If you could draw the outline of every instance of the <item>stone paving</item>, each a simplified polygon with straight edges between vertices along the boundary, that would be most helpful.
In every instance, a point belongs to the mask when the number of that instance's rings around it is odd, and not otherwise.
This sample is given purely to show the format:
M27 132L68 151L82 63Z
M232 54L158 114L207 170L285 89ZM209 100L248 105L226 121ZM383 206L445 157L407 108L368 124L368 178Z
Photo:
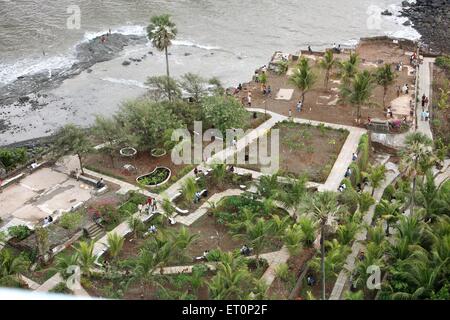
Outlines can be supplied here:
M419 92L418 96L420 101L423 94L429 98L429 106L433 102L431 101L432 91L431 86L432 72L432 68L429 67L434 63L435 59L433 58L424 58L422 63L419 68ZM433 139L432 133L430 127L430 121L421 121L420 116L422 109L420 104L416 113L418 126L417 131L423 133L431 139ZM430 108L430 117L432 120L433 116Z
M364 227L355 237L355 240L352 246L352 251L348 256L344 267L339 274L329 299L332 300L337 300L341 299L342 294L348 282L349 275L354 271L356 258L359 253L364 247L364 246L361 242L365 241L367 237L367 231ZM390 162L386 164L387 171L386 176L381 186L375 190L374 196L376 203L370 207L368 211L363 218L363 225L371 225L373 218L376 205L380 200L386 187L392 183L399 174L399 172L396 165Z
M245 191L237 189L229 189L221 193L217 193L212 196L194 212L186 216L177 215L175 219L178 222L183 224L187 226L191 225L205 214L206 214L213 204L217 204L222 198L241 195Z

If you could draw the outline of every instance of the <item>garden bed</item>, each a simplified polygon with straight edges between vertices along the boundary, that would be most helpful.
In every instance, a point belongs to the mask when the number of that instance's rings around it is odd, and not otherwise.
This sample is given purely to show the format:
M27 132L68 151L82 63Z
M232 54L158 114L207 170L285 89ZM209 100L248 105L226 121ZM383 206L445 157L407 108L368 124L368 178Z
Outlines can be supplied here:
M166 167L162 167L158 166L151 172L147 174L140 176L136 178L136 182L141 185L148 188L154 188L159 187L163 185L168 182L171 176L171 171L170 169Z
M274 126L274 129L279 129L280 141L279 157L280 172L284 174L295 175L293 176L307 175L309 180L314 182L321 183L325 182L345 142L349 132L345 130L338 130L323 126L316 126L285 121ZM253 170L260 171L263 169L259 164L247 164L242 167ZM269 156L271 153L270 146L268 146ZM270 142L270 133L268 139Z

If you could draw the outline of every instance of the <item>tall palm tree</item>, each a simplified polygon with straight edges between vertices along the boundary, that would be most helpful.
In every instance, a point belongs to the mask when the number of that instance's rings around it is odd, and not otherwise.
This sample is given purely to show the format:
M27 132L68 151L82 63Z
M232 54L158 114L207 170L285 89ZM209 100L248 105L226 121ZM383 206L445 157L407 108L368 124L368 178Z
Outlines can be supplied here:
M297 216L297 211L299 206L302 202L304 197L307 192L306 184L307 180L305 176L295 179L294 179L291 184L287 185L280 193L280 199L284 207L288 210L293 210L296 219Z
M342 80L344 86L348 86L357 73L358 72L359 58L357 54L355 53L351 53L349 59L339 64L339 72L338 74Z
M415 197L417 178L418 175L423 175L428 170L435 159L432 148L432 140L422 133L417 132L406 135L405 146L401 153L402 159L401 158L400 169L404 175L408 176L412 181L413 186L411 193L410 207L411 215L414 213Z
M328 81L329 83L330 74L333 68L337 63L337 59L334 59L334 55L332 50L327 50L325 53L324 58L319 61L319 65L325 72L324 85L326 90L328 90Z
M326 286L325 288L326 283L325 278L326 278L325 269L325 246L326 230L325 226L328 224L331 225L340 209L337 203L336 193L329 191L322 192L316 193L312 200L312 213L319 222L321 239L320 237L321 255L321 267L322 289L322 300L325 300Z
M387 93L389 86L393 83L395 78L395 74L392 70L391 65L386 63L382 66L378 68L375 75L378 85L382 86L383 88L383 107L387 107L385 102Z
M293 75L290 77L289 81L298 88L302 92L301 97L301 101L303 106L306 93L313 87L317 78L313 71L309 65L307 58L301 58L298 68L294 71Z
M170 19L170 15L164 14L165 15L154 16L151 18L149 26L147 28L147 33L149 38L153 45L157 50L165 52L166 62L166 70L167 80L169 81L170 77L169 66L168 51L168 47L171 46L172 42L175 38L177 34L177 30L176 26ZM169 100L171 100L171 95L169 90Z
M364 71L357 73L349 86L342 86L340 92L343 100L347 102L353 106L357 111L357 119L359 124L361 117L361 106L371 104L370 98L371 98L373 87L373 78L369 71L365 70Z

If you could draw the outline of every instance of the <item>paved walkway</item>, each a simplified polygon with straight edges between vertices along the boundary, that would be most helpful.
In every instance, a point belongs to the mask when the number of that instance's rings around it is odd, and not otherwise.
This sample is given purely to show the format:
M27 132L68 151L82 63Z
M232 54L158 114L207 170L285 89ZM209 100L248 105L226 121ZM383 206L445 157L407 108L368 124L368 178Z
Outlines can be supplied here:
M432 93L431 85L432 83L432 65L435 59L433 58L424 58L422 63L419 68L419 77L418 81L419 85L419 92L418 96L419 100L421 100L422 95L425 94L425 96L429 97L429 107L432 103L431 99ZM418 109L416 113L418 126L417 131L423 133L431 139L433 139L432 133L430 127L430 121L421 121L420 117L422 109L420 101ZM431 108L429 108L430 116L432 119Z
M286 247L284 247L279 251L260 255L260 257L265 259L269 262L269 266L261 278L269 287L272 284L276 277L276 270L279 265L283 263L286 263L290 256L288 251Z
M323 124L324 125L336 129L343 129L348 130L349 134L341 150L325 183L319 186L319 191L336 191L345 175L345 171L352 162L352 155L357 149L361 136L368 131L361 128L350 126L317 121L298 118L291 118L296 123L310 124L316 126ZM290 119L288 117L284 116L268 111L268 112L276 122L279 122ZM264 110L255 108L247 108L248 111L264 112Z
M229 189L221 193L217 193L210 197L207 202L203 203L197 210L190 214L186 216L177 215L175 219L178 222L183 224L187 226L191 225L205 214L206 214L211 207L219 202L222 198L241 195L245 191L237 189Z
M344 267L339 274L329 299L332 300L337 300L341 299L342 294L348 282L349 275L352 273L355 267L355 262L358 254L364 247L363 243L367 237L367 229L365 228L356 235L355 240L352 246L352 251L348 256ZM375 200L375 204L371 206L363 218L363 223L361 224L371 226L376 205L380 200L386 187L390 185L398 175L399 173L396 165L390 162L386 164L387 171L386 176L381 186L375 190L374 196Z

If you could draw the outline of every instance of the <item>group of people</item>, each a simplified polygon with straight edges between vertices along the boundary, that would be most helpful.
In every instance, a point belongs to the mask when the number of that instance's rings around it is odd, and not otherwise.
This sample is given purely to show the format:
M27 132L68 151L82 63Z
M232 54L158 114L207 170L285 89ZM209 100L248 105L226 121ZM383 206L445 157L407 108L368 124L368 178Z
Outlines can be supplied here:
M144 206L140 206L139 209L140 212L147 210L149 215L157 211L157 203L156 199L149 196L147 199L146 203Z
M428 121L430 117L429 111L428 108L429 103L429 99L424 93L421 100L422 109L421 116L421 121Z

